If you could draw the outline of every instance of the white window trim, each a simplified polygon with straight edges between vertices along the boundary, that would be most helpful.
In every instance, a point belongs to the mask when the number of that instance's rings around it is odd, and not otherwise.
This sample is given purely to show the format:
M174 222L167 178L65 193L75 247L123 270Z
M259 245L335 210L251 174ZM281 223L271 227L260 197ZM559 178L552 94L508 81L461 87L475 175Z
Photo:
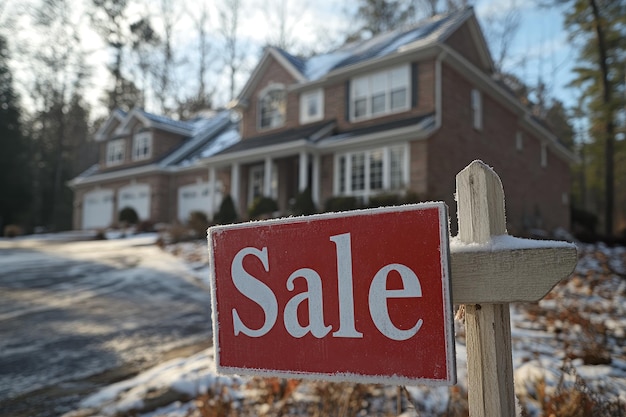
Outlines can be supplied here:
M106 166L114 166L119 165L123 163L125 159L125 139L116 139L108 142L106 152ZM118 158L117 156L121 156Z
M150 131L139 132L134 134L133 139L132 160L135 161L150 159L152 155L152 135ZM145 154L139 154L139 151L143 149L143 146L141 146L146 139L148 143L147 144L148 152Z
M261 184L264 189L265 173L265 165L263 164L256 165L250 166L249 170L248 179L248 204L251 204L255 198L253 194L252 183L253 176L256 172L260 172L263 183ZM278 168L276 164L272 162L270 191L270 195L265 197L276 199L278 194ZM265 196L262 188L260 196Z
M361 121L380 117L391 114L398 113L409 110L411 105L412 96L411 81L411 69L408 63L403 65L397 66L381 71L371 73L361 76L355 77L350 80L350 92L349 113L351 121ZM404 106L399 107L395 109L391 109L391 95L392 91L391 72L401 69L405 71L405 76L403 81L406 89L406 98ZM385 103L385 110L372 115L372 80L377 76L382 74L386 75L386 84L384 92L386 98ZM366 101L366 111L364 115L356 116L356 91L355 84L362 80L366 80L368 87L365 97Z
M472 121L474 129L479 130L483 130L483 110L482 95L480 91L476 89L472 89L471 94Z
M321 120L323 119L324 111L324 98L323 89L318 89L311 91L305 92L300 95L300 123L303 124L309 123ZM317 106L318 112L314 115L308 115L307 108L307 104L310 99L317 100L318 105Z
M380 147L355 150L334 154L334 166L333 195L362 197L366 201L372 196L382 193L401 190L409 186L409 166L410 162L409 157L409 146L408 143L389 145ZM381 189L372 190L370 187L370 153L383 150L383 185ZM357 154L365 154L365 186L363 190L353 190L351 173L352 169L352 155ZM391 189L391 148L400 148L403 156L401 159L402 169L402 188ZM340 160L343 156L345 159L344 176L345 180L345 187L344 191L340 191Z

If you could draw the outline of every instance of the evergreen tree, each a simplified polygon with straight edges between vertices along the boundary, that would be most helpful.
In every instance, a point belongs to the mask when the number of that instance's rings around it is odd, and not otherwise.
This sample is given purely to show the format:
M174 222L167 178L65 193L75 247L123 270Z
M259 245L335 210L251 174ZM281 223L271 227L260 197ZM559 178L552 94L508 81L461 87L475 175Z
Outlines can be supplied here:
M28 146L26 138L23 134L20 118L19 98L13 87L13 81L12 74L8 65L9 59L9 52L6 39L0 35L0 150L0 191L0 235L2 235L5 225L14 223L27 226L27 214L30 202Z
M587 185L597 183L602 190L603 197L598 205L603 207L605 232L608 236L614 232L615 200L615 169L616 151L622 147L615 147L619 109L624 104L618 92L624 88L624 65L626 65L626 2L622 0L555 0L556 4L564 6L565 14L565 24L572 38L576 38L582 41L578 59L578 65L575 69L576 77L572 85L581 89L584 100L583 106L589 122L589 133L592 143L587 149L586 162L591 169L586 172L596 178L588 178Z

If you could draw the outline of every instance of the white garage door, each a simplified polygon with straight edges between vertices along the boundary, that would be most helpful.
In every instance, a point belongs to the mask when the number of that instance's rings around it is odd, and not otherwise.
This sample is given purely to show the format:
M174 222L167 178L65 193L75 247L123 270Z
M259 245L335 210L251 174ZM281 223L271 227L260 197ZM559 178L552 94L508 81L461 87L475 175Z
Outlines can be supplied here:
M113 221L113 190L107 189L100 189L86 193L83 198L82 228L86 229L105 228L111 225Z
M190 213L194 211L200 211L206 214L210 220L214 213L218 211L220 205L222 200L221 183L217 181L215 195L213 201L213 208L210 208L211 202L210 196L211 188L209 182L198 183L181 187L178 190L178 218L184 224L189 218Z
M118 210L120 211L127 207L134 209L138 216L139 220L150 220L150 186L147 184L133 184L119 189L118 194Z

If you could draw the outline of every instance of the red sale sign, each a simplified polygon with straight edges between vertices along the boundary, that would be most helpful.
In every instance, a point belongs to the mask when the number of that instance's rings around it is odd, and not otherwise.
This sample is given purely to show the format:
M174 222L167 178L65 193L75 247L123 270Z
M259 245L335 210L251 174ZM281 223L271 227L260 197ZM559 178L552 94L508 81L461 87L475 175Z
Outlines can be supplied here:
M214 227L209 230L214 342L219 372L367 382L398 383L454 384L456 379L452 314L449 284L447 212L444 203L426 203L396 207L299 217Z

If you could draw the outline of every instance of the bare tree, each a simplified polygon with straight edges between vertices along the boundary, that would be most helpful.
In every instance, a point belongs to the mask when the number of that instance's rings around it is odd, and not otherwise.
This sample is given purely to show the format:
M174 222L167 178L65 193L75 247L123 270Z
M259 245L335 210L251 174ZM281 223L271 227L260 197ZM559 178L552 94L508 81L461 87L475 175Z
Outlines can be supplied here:
M266 18L266 21L270 29L268 33L267 44L286 50L290 50L296 45L296 40L292 35L296 26L301 20L307 9L307 4L298 3L294 5L294 2L289 0L274 0L262 2L262 10Z
M521 19L521 14L518 6L515 0L513 0L510 7L503 13L499 15L493 12L489 13L485 18L483 23L485 28L486 36L489 43L494 61L496 72L502 74L504 71L504 66L506 62L510 57L511 46L519 30Z
M242 66L244 61L244 57L239 36L239 21L242 8L242 0L223 0L219 8L220 32L225 42L225 63L229 79L229 100L234 99L236 88L236 77Z
M177 110L178 114L181 119L190 117L193 114L204 109L210 109L213 105L213 97L216 91L215 82L210 89L207 80L211 66L210 61L212 54L211 40L209 35L210 15L209 10L205 2L200 5L196 5L193 12L188 11L189 16L193 22L193 26L196 32L197 42L196 57L197 65L197 86L195 92L185 97L177 97Z
M182 10L176 7L176 0L160 0L158 14L162 33L160 47L160 58L154 67L154 93L160 107L160 111L164 114L169 114L172 110L169 106L168 99L172 96L175 82L174 67L176 63L175 54L175 50L173 46L174 40L174 30L176 25L182 16Z

